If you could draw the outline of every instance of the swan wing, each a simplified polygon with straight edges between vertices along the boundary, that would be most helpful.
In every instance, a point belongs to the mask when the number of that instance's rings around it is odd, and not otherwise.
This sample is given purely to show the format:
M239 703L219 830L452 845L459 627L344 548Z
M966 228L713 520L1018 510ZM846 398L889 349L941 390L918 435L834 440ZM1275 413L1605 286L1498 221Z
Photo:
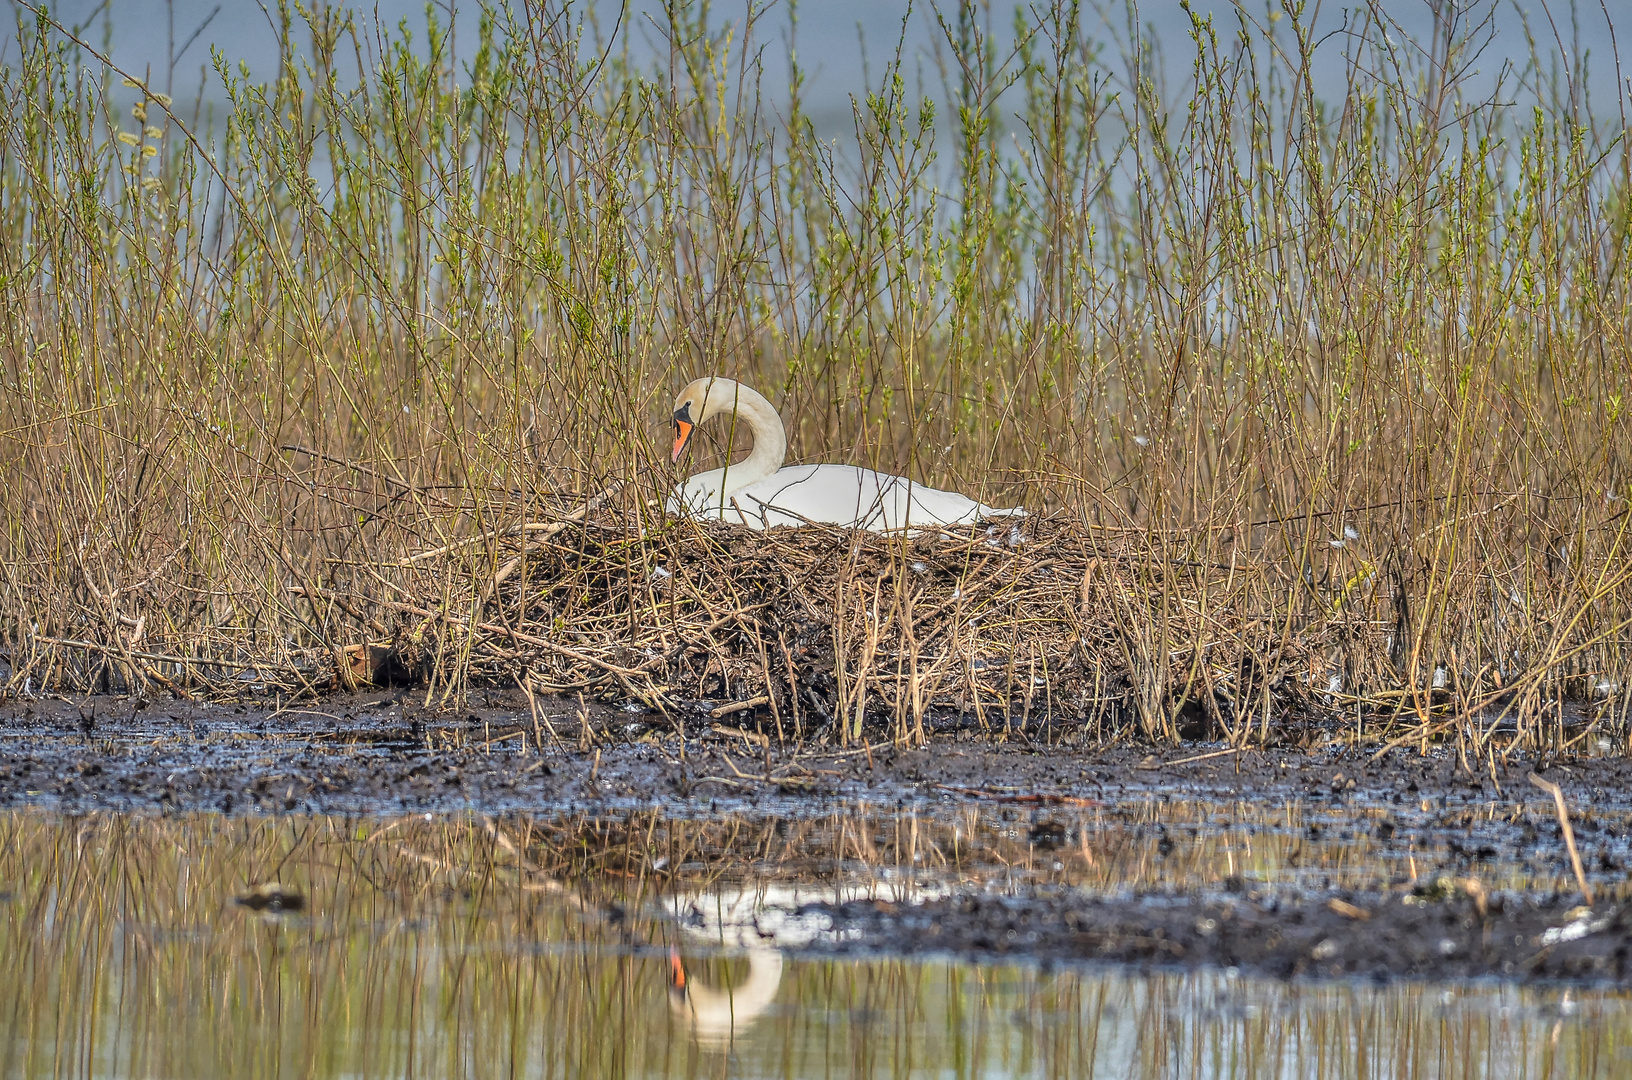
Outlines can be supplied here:
M946 525L970 524L987 517L1004 516L1024 511L994 509L962 495L930 488L902 477L850 465L824 464L787 467L761 481L731 493L728 500L735 500L736 510L727 510L723 516L741 520L755 528L816 522L879 531Z

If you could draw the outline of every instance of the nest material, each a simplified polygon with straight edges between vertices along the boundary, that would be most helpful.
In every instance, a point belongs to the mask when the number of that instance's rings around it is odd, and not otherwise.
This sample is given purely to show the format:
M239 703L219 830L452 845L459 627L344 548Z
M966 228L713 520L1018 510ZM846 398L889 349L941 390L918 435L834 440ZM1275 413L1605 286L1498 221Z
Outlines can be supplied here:
M483 532L387 561L309 555L278 583L259 578L253 594L222 593L220 618L203 619L189 578L160 557L119 594L41 586L41 628L12 647L11 687L290 695L371 684L420 684L430 701L485 683L634 703L671 715L693 709L788 740L824 734L849 741L871 728L914 741L951 714L995 732L1044 722L1086 728L1091 736L1222 737L1241 745L1283 733L1289 720L1337 714L1370 727L1372 716L1412 712L1425 738L1445 724L1505 695L1535 715L1573 679L1606 717L1624 709L1621 626L1585 622L1579 592L1561 588L1553 605L1507 603L1511 586L1475 573L1439 609L1442 624L1430 641L1415 628L1426 602L1400 569L1410 555L1362 554L1342 545L1303 545L1300 573L1258 537L1214 530L1168 533L1089 526L1074 518L1037 519L902 536L816 526L758 532L718 523L662 518L628 492L609 505L614 489L550 520ZM267 597L310 632L258 631ZM1481 598L1495 605L1495 618L1479 621Z
M784 738L824 729L855 737L867 723L887 723L898 735L921 737L931 714L953 710L993 729L1049 720L1119 725L1131 719L1148 735L1242 734L1258 715L1311 706L1321 667L1301 635L1288 636L1283 620L1242 618L1228 568L1149 558L1141 537L1036 520L899 536L816 527L755 532L723 524L686 522L646 535L605 517L567 533L527 543L524 561L511 554L488 583L477 620L457 624L406 604L391 662L424 670L436 663L426 644L439 622L459 640L441 639L435 653L462 652L474 680L508 682L522 671L530 689L596 693L668 711L701 701L717 715L750 712ZM1354 622L1338 610L1322 621Z

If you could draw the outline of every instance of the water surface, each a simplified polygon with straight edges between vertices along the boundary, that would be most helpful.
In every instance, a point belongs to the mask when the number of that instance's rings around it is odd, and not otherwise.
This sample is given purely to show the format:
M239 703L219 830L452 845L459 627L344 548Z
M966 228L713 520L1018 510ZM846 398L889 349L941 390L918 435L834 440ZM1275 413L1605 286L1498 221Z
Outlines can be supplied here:
M1218 970L1181 974L919 957L817 955L842 935L811 901L909 902L961 889L1000 893L1026 888L1201 887L1224 874L1255 874L1267 887L1308 874L1393 874L1366 857L1362 836L1308 842L1306 825L1276 829L1224 807L1181 804L1164 808L1165 835L1139 826L1140 807L1052 812L1041 832L1033 815L981 808L938 818L880 815L865 808L812 820L683 821L652 814L607 819L59 816L24 811L0 817L0 1076L1078 1077L1239 1077L1616 1076L1632 1071L1632 1008L1621 993L1482 984L1272 982Z

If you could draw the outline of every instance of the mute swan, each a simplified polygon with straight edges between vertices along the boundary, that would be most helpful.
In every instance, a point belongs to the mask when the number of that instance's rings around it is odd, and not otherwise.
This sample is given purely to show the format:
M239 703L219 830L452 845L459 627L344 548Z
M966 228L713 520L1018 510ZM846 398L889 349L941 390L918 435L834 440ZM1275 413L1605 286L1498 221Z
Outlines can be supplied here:
M665 897L660 910L678 926L678 938L713 953L746 954L748 974L740 983L717 987L704 986L686 967L677 948L671 946L668 985L672 1013L687 1023L700 1046L725 1049L774 1006L783 971L783 950L806 948L818 942L835 943L856 939L860 932L836 925L833 916L823 908L862 898L886 898L901 904L920 904L954 895L947 882L922 883L896 876L893 880L863 880L850 885L801 885L761 884Z
M690 383L675 402L673 461L682 455L696 426L720 414L745 422L754 438L751 454L734 465L693 475L669 497L668 511L737 522L758 530L773 526L822 523L880 531L973 523L985 518L1024 515L1023 508L996 509L953 492L932 489L905 478L850 465L822 464L782 467L786 453L785 429L771 402L749 387L722 377L706 377Z
M689 1025L695 1038L704 1047L727 1047L773 1005L782 978L783 960L781 952L773 948L759 946L745 949L750 967L747 979L738 985L716 988L703 986L688 974L677 950L671 950L670 1000L673 1011Z
M688 972L677 948L671 948L669 985L671 1009L686 1022L700 1045L724 1049L773 1006L783 973L783 948L804 946L822 938L834 938L833 923L829 915L804 911L812 898L829 899L826 893L801 893L800 889L772 886L675 896L665 901L666 913L677 922L682 936L709 949L745 952L749 967L747 978L738 984L715 987L705 986Z

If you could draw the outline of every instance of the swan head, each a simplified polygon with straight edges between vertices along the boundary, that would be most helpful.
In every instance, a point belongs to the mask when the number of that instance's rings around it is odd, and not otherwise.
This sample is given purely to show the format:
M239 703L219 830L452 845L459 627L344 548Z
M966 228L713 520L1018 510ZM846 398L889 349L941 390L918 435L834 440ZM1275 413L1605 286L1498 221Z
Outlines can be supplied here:
M714 416L735 411L740 393L739 384L732 380L720 377L705 377L693 381L682 390L676 399L673 420L675 436L671 460L677 461L688 445L693 432L696 427Z
M760 945L746 949L750 972L746 980L734 986L708 987L690 978L677 949L670 952L669 994L672 1012L689 1026L699 1046L712 1049L726 1049L772 1007L782 977L783 963L780 951Z
M688 977L678 949L670 948L670 965L669 991L671 1002L677 1011L684 1008L687 995L687 985Z

